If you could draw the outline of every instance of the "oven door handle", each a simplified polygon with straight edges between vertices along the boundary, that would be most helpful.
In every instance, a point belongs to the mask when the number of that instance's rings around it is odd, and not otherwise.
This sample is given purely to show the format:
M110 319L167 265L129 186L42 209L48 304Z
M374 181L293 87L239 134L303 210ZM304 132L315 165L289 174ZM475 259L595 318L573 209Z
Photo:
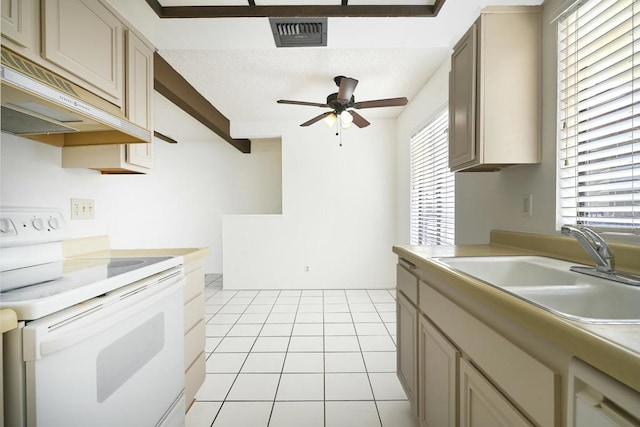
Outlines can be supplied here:
M120 323L143 309L142 307L151 307L157 302L174 292L183 291L184 283L184 275L180 274L175 280L168 280L164 283L159 283L144 291L130 294L129 298L134 297L129 301L125 298L102 309L92 310L68 321L61 327L51 323L38 323L37 327L28 324L23 330L23 354L25 362L39 359L45 356L72 346Z

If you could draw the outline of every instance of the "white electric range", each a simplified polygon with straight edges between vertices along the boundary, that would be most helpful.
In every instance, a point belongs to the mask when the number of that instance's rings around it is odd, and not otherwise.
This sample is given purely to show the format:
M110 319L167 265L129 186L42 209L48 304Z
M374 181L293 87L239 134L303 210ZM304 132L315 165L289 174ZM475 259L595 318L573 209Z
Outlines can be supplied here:
M67 223L59 210L34 208L0 208L0 308L11 308L18 314L19 328L3 335L5 416L5 425L29 427L75 425L110 426L184 426L183 286L184 276L181 257L103 258L63 259L62 241L68 237Z

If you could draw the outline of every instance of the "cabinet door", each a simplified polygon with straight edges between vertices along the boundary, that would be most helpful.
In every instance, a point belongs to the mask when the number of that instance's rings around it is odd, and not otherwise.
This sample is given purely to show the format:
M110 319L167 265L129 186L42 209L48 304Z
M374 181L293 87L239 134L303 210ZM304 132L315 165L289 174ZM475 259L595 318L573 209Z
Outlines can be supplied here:
M127 72L126 109L127 117L133 122L149 130L153 129L152 119L153 91L153 52L136 35L129 31L127 35L127 57L126 68ZM126 150L127 162L139 166L151 168L153 161L153 142L149 143L133 144L127 145Z
M415 413L417 413L417 389L416 385L418 368L417 363L417 330L418 320L417 308L399 291L397 298L397 375L405 391Z
M98 90L92 91L122 108L124 86L123 81L124 57L123 25L110 11L97 0L48 0L43 2L43 57L82 79Z
M477 155L476 144L476 136L477 54L477 24L474 24L454 48L449 79L449 108L450 112L449 121L449 167L453 170L459 169L461 165L475 160Z
M458 351L424 316L420 316L419 335L419 374L418 378L419 414L420 423L422 427L457 427L458 361L460 356Z
M37 36L39 33L39 17L38 15L39 7L36 0L2 0L1 7L1 28L2 36L7 38L21 46L28 49L35 50Z
M460 359L460 426L465 427L491 426L496 427L514 427L518 426L529 427L533 426L520 412L469 363L463 359Z

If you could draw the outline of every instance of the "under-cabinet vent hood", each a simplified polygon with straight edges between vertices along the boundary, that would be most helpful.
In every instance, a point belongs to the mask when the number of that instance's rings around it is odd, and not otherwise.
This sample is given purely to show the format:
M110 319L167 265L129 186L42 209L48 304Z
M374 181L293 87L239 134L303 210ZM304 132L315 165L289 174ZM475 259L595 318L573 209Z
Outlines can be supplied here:
M276 46L277 47L302 47L327 46L327 18L270 18L270 23Z
M151 142L151 132L127 120L119 108L94 94L3 47L2 51L1 70L2 89L1 96L2 108L1 125L2 131L26 137L59 146L70 145L88 145L118 143L134 143Z

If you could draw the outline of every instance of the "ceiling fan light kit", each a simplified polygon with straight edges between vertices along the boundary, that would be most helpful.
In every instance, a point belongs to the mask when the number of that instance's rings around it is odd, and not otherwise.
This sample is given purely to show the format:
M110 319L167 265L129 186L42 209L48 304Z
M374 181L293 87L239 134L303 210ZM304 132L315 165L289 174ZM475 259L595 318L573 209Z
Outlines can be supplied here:
M384 107L402 106L406 105L408 101L406 97L393 98L356 102L353 94L358 84L358 80L349 77L341 76L336 76L334 81L338 87L338 92L330 94L327 98L326 103L318 103L302 101L284 100L278 100L276 103L296 105L311 106L325 108L331 108L332 111L325 112L299 125L305 127L322 120L330 127L339 119L342 128L348 128L352 123L361 128L371 125L365 118L355 111L355 109L375 108Z

